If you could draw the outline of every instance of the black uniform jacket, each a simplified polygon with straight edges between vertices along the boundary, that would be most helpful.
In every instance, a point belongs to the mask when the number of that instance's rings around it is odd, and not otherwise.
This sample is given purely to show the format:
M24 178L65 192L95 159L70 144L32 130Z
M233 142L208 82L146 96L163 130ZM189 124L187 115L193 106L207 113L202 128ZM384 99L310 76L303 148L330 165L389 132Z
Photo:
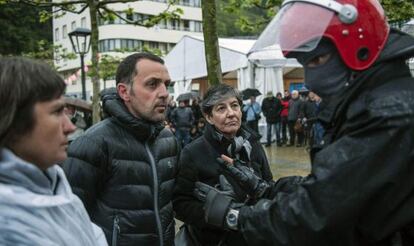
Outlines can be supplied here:
M312 167L310 175L304 178L292 177L279 180L265 199L260 200L256 205L242 208L239 217L239 228L249 245L332 246L350 246L391 245L402 241L404 245L414 245L414 81L405 62L406 57L414 54L414 38L398 32L393 31L386 47L378 61L374 66L358 74L342 97L327 103L318 116L326 128L326 134L318 149L312 149Z

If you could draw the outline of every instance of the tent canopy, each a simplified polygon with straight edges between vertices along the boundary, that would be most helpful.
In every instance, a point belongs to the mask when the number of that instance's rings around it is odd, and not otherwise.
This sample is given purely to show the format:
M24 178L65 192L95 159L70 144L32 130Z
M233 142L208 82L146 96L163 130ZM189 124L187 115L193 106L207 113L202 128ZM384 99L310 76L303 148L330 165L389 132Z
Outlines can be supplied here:
M172 81L183 81L207 76L204 42L203 38L198 36L189 36L185 35L168 54L165 58L165 62L170 74ZM224 73L236 70L242 67L246 67L248 62L246 55L253 45L256 40L227 39L221 38L219 40L221 64L222 72Z

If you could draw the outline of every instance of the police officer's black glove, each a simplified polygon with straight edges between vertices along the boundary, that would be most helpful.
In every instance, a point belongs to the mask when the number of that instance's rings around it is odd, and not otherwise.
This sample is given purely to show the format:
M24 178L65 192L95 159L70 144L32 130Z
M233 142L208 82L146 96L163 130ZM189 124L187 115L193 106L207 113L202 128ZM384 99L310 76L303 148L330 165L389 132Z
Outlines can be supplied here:
M196 186L193 193L196 198L204 203L205 221L209 224L222 228L226 229L230 229L237 230L237 223L238 209L243 205L234 202L234 192L231 186L221 174L220 179L220 187L226 190L219 190L213 187L201 182L196 182L195 186Z
M240 160L235 159L233 164L228 163L221 158L217 158L217 160L224 169L228 171L230 175L234 178L240 187L253 199L260 199L266 192L269 189L270 185L268 182L255 175L253 169L250 168L243 164L244 163Z

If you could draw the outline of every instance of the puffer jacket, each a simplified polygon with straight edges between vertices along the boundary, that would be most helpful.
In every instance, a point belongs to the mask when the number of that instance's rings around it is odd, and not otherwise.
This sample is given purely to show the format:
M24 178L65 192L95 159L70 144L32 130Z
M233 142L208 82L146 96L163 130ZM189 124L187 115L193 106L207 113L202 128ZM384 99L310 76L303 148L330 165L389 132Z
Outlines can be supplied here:
M138 119L129 113L121 100L117 97L111 98L104 102L104 108L110 117L93 126L81 137L75 140L69 147L69 158L65 161L63 166L73 190L81 199L85 205L92 220L97 224L102 227L109 243L113 245L139 245L143 246L166 245L173 245L175 229L171 199L174 182L177 170L176 165L177 161L178 147L176 140L170 131L159 124L149 123Z
M243 235L250 245L278 245L301 246L312 245L361 246L414 245L414 85L414 81L405 62L406 58L414 55L414 38L396 31L392 31L386 46L379 59L372 67L356 75L346 92L340 97L328 102L320 111L319 120L324 123L326 133L319 146L313 148L311 174L301 179L295 177L278 180L269 194L254 206L242 208L239 214L239 227Z

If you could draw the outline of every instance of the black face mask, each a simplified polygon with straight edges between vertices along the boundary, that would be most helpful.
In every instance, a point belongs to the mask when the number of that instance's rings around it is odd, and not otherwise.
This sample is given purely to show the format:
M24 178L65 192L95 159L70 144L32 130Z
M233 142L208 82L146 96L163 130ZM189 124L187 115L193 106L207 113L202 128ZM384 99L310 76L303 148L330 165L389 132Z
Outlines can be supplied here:
M306 87L324 99L328 99L334 96L340 95L347 88L352 72L352 70L347 67L342 60L335 46L329 41L325 40L321 40L321 43L312 51L305 53L300 53L298 52L291 55L296 58L297 58L298 62L304 66ZM312 67L307 66L308 63L317 57L322 56L330 53L330 57L326 63Z

